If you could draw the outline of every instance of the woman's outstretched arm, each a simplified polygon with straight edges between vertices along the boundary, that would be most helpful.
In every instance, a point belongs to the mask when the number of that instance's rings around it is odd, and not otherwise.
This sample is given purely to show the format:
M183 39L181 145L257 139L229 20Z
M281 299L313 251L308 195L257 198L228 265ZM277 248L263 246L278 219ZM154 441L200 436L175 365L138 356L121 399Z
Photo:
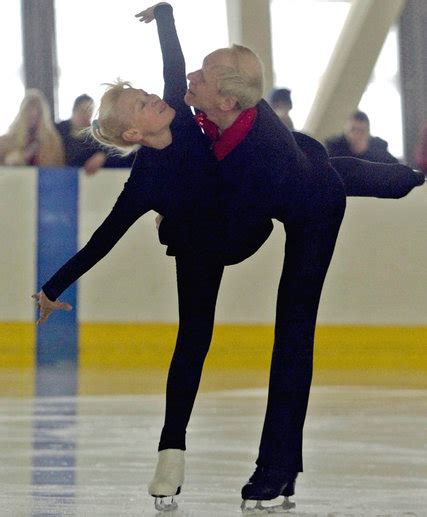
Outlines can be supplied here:
M115 245L137 219L152 208L150 204L130 188L125 187L109 215L94 233L86 245L63 265L42 287L41 291L33 295L40 308L40 317L37 324L44 323L53 310L71 310L71 305L60 302L57 299L60 294L110 252Z
M185 104L183 99L187 89L187 84L185 66L185 62L175 25L172 6L165 2L161 2L135 15L143 22L148 23L155 19L157 23L157 27L162 54L163 64L164 88L164 100L174 108L190 110Z

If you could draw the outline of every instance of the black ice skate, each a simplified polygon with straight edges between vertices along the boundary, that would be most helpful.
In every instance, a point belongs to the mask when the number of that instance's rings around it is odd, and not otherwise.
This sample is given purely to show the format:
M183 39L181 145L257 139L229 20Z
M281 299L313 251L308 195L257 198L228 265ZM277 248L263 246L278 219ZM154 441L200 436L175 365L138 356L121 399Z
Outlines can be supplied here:
M155 509L163 512L175 510L178 506L173 496L179 495L184 479L184 451L177 449L166 449L159 452L158 461L153 479L149 485L148 491L155 499Z
M416 173L419 180L419 185L422 185L427 182L427 173L423 172L424 171L415 170L415 174Z
M243 513L283 513L295 507L295 503L289 501L289 497L294 495L296 478L297 474L290 476L276 469L263 467L257 467L254 474L251 477L248 482L242 489L242 500L241 508ZM271 506L263 505L263 501L271 501L280 496L284 496L284 501L280 504ZM255 501L254 505L248 504L248 501Z

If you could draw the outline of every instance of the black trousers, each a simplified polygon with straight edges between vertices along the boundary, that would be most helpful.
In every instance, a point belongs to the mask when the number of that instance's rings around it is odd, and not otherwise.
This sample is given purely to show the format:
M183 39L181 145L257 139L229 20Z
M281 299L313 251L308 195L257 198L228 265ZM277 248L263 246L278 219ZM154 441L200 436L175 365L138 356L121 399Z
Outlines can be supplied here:
M179 326L176 345L169 371L166 392L166 407L165 420L158 449L176 448L185 450L185 433L199 385L204 361L209 349L213 331L216 301L224 266L207 255L193 253L188 255L177 255L176 260L179 312Z
M302 434L307 408L312 375L314 333L321 291L332 256L346 204L337 200L337 211L328 217L321 213L300 223L294 222L285 224L286 242L283 269L278 291L275 328L275 336L271 367L268 400L257 464L273 466L292 474L302 470ZM196 253L176 256L179 309L179 327L176 346L168 375L165 419L158 450L170 448L185 449L185 434L199 385L203 366L210 344L213 330L216 301L224 266L207 255L200 255ZM408 167L392 164L375 164L352 158L336 158L331 161L342 179L348 195L383 197L401 197L421 182Z
M287 225L286 232L285 258L277 296L275 331L274 343L270 373L268 399L257 464L277 468L291 475L302 470L302 434L307 409L313 366L314 334L319 302L323 285L333 253L342 218L343 212L332 219L308 222L301 225L297 224Z
M424 174L413 170L408 166L401 164L391 164L377 163L350 157L332 157L329 161L341 178L344 184L347 197L373 197L389 199L397 199L406 196L414 187L423 185L425 181Z
M302 434L311 383L314 335L318 305L323 284L333 252L345 206L331 219L287 225L285 259L278 292L275 339L271 369L268 403L258 462L294 472L302 470ZM213 330L215 306L224 266L204 257L192 256L176 256L180 320L176 347L170 367L167 386L165 423L162 431L159 449L174 448L185 449L185 433L199 385L204 361L208 352Z

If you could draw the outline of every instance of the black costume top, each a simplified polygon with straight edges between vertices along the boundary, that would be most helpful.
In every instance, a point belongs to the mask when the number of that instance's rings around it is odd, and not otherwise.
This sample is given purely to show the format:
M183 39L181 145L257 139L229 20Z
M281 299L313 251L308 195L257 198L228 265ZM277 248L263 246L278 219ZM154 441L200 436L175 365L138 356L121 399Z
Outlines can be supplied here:
M168 233L168 222L174 225L173 235L168 235L168 254L191 253L197 248L197 253L213 255L225 263L235 263L245 259L257 250L268 237L272 229L272 220L260 220L250 227L254 230L243 247L238 249L226 244L230 234L225 231L226 219L221 215L219 191L223 189L217 170L218 164L210 148L210 143L194 121L192 111L183 101L187 86L184 60L174 23L171 5L160 5L155 11L164 64L164 100L177 111L171 126L173 141L167 148L160 150L144 147L138 151L129 178L109 215L94 233L88 243L41 287L50 300L54 300L69 286L107 254L135 221L150 210L154 210L166 217L160 228ZM232 249L236 252L231 258L230 253Z
M244 140L222 160L218 164L221 183L221 195L222 209L225 214L227 231L234 237L227 240L232 255L249 241L254 230L263 220L277 219L285 224L290 223L302 224L309 219L334 218L336 212L340 212L345 201L345 195L342 181L331 165L328 158L321 145L311 138L304 145L298 144L293 135L282 123L266 101L262 100L257 105L257 117L253 126Z

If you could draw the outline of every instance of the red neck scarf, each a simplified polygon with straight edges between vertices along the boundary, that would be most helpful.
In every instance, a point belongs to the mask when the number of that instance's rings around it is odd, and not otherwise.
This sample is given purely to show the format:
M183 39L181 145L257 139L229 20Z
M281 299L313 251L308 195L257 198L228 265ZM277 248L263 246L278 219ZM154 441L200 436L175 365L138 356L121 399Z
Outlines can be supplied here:
M202 112L198 113L195 117L196 122L203 130L213 142L213 150L215 155L218 160L222 160L224 158L246 137L253 125L257 115L257 111L255 107L243 110L233 124L220 133L218 126L207 118L206 114Z

